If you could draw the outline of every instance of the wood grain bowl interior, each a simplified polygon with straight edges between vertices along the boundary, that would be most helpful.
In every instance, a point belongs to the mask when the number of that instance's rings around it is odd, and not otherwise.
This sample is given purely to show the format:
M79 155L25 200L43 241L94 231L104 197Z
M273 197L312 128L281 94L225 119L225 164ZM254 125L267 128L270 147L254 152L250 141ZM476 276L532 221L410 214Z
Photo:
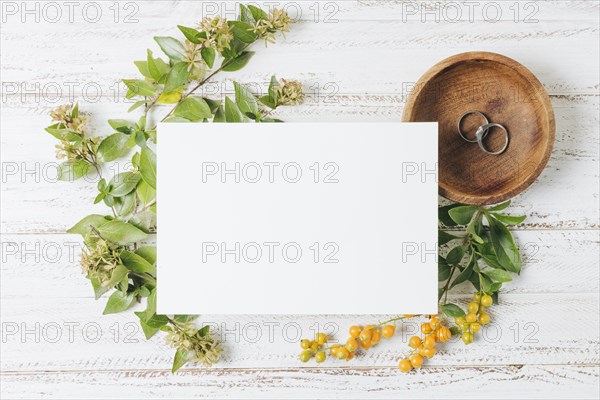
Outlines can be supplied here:
M403 116L403 122L428 122L437 121L439 125L439 191L442 196L457 202L477 205L498 203L513 197L527 188L539 175L547 163L553 146L555 131L554 113L548 96L542 85L528 69L511 59L494 53L480 52L470 52L457 55L442 61L429 70L417 83L414 91L409 97ZM507 128L510 138L507 150L502 155L490 155L483 152L476 143L468 143L459 136L457 126L459 118L467 111L480 111L492 122L502 124ZM484 143L491 150L497 150L503 146L505 138L502 130L496 129L488 133ZM466 118L461 126L468 136L474 137L475 129L482 123L481 119L473 115Z

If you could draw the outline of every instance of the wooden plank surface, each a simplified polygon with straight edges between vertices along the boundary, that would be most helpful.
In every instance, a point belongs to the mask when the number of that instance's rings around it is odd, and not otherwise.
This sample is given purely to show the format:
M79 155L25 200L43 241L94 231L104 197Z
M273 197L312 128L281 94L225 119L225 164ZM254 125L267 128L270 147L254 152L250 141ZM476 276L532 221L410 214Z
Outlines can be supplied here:
M2 331L0 374L1 398L88 398L92 397L165 398L454 398L598 398L600 381L599 284L599 139L600 1L476 2L470 15L467 3L428 1L280 1L297 20L286 39L268 47L254 46L258 54L243 71L219 75L202 94L214 98L233 93L232 80L248 83L257 91L264 90L271 75L301 80L309 97L304 105L279 111L279 116L289 122L374 122L399 121L410 87L432 64L455 53L472 50L495 51L514 58L532 70L552 97L557 126L555 147L547 168L531 188L515 198L510 213L528 215L526 222L514 229L525 260L522 275L503 289L502 302L491 310L494 323L476 344L449 343L421 372L401 376L394 367L406 351L406 339L417 325L406 323L398 336L345 364L331 360L320 366L298 362L296 335L312 336L317 326L343 339L348 325L383 319L387 316L202 316L202 320L218 327L225 344L224 361L212 370L190 366L174 376L169 371L172 351L159 336L146 343L131 314L102 316L103 302L94 301L78 266L79 238L63 232L82 216L105 209L91 204L95 182L55 182L54 138L43 132L50 107L77 98L83 109L93 112L95 134L106 135L106 119L128 117L119 79L138 75L131 61L143 58L147 47L159 51L150 38L157 35L178 35L176 24L193 25L203 16L233 12L236 2L140 1L119 3L116 23L112 2L98 2L103 17L91 24L77 8L71 23L64 16L58 23L5 13L0 33L2 78L0 120L1 189L0 193L2 262L0 304ZM466 302L470 290L462 284L453 295L453 302ZM462 14L456 21L449 21L456 9Z

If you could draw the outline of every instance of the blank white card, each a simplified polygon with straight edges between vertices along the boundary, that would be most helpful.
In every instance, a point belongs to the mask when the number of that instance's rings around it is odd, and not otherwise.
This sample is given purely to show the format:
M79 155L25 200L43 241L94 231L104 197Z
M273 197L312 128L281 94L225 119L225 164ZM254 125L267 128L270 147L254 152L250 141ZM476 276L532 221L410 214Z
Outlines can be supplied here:
M160 124L158 131L158 258L157 309L160 314L366 314L437 313L437 124L433 123L337 123L187 124Z

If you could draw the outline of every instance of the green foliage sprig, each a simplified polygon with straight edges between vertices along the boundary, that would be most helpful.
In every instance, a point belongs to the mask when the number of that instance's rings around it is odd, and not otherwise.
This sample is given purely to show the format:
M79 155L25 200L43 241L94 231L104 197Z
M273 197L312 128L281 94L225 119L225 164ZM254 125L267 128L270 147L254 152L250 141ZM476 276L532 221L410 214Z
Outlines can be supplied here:
M191 360L209 366L218 361L222 351L220 344L208 327L194 326L195 315L160 315L156 313L156 247L148 244L151 234L156 233L156 156L151 146L156 142L156 124L150 123L150 113L159 105L174 105L160 121L167 122L224 122L228 123L253 122L283 122L268 115L278 107L302 103L304 96L300 83L272 78L266 96L257 96L241 84L234 82L235 99L211 99L199 96L194 93L218 73L236 71L244 67L255 54L247 49L256 42L274 43L276 35L289 31L291 20L284 11L275 8L268 13L257 7L241 5L239 20L229 21L219 17L203 19L196 28L178 26L186 39L181 41L173 37L154 37L157 43L168 59L157 57L148 49L146 59L135 63L143 78L122 80L127 88L126 98L136 100L128 112L141 109L143 114L136 120L112 119L107 122L114 132L103 138L91 137L89 130L90 117L80 112L78 105L62 105L50 113L54 123L45 130L58 139L57 158L64 160L58 170L58 180L76 180L94 171L98 177L96 203L102 202L112 210L109 215L89 214L67 232L82 235L84 243L81 261L82 270L91 283L97 300L110 292L103 314L123 312L145 299L147 309L135 313L148 340L159 331L167 332L166 341L176 350L172 369L173 373ZM131 154L132 170L104 178L103 165Z

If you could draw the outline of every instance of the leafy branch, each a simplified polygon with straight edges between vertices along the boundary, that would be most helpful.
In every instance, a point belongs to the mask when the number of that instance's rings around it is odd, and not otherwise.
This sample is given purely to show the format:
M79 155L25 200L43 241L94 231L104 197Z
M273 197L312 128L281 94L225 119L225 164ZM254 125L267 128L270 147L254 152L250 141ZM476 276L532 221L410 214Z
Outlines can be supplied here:
M168 105L172 107L161 120L165 122L225 122L229 123L252 122L283 122L268 115L278 107L302 103L304 97L300 83L272 78L266 95L258 96L235 81L235 99L208 99L194 94L218 73L236 71L244 67L255 54L247 49L259 40L273 44L276 35L289 31L291 20L284 11L275 8L268 13L257 7L241 5L239 20L229 21L219 17L203 19L196 28L178 26L186 39L182 41L173 37L154 37L167 60L157 57L148 49L145 60L134 62L143 78L122 80L127 88L126 99L136 99L129 112L144 108L138 120L120 119L107 120L113 132L103 138L91 137L89 130L90 116L80 113L78 105L63 105L52 111L53 124L45 130L58 139L57 157L64 160L58 170L58 179L65 181L76 180L95 171L98 179L94 204L102 202L112 211L109 215L92 214L85 217L67 231L82 235L84 242L81 266L94 291L96 300L108 294L104 314L124 312L145 299L146 310L135 312L147 340L160 331L167 332L166 341L176 350L173 365L173 373L191 360L209 366L219 360L222 348L208 326L198 327L194 325L195 315L160 315L156 313L156 246L148 244L156 229L156 167L156 155L152 149L156 139L156 124L150 124L152 113L160 106ZM133 152L130 170L104 178L103 167L108 163L125 157Z

